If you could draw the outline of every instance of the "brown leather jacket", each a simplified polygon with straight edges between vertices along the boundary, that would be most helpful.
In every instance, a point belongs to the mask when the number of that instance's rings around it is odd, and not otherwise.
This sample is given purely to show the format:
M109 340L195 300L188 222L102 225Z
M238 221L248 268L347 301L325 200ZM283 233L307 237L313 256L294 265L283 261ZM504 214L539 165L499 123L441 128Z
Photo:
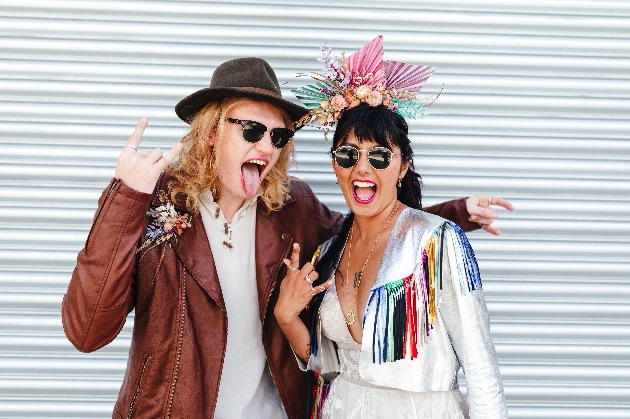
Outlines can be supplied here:
M77 349L83 352L95 351L111 342L123 327L128 313L135 308L135 321L127 368L112 418L212 418L216 404L227 338L228 319L212 254L200 214L192 216L192 225L177 238L148 250L141 259L135 254L148 221L146 213L149 206L161 206L158 196L138 192L114 179L101 195L89 237L79 255L62 307L63 326L67 337ZM269 368L290 419L305 417L306 374L299 370L289 345L277 323L272 311L280 289L278 285L287 272L282 261L287 255L293 242L301 243L301 265L308 260L319 245L337 232L343 220L342 214L331 211L320 202L303 181L291 180L289 200L281 211L267 214L258 206L255 237L257 283L259 294L260 319L263 324L263 341ZM460 199L424 209L459 223L467 231L477 226L469 222L464 199ZM161 178L156 190L165 189L165 179Z

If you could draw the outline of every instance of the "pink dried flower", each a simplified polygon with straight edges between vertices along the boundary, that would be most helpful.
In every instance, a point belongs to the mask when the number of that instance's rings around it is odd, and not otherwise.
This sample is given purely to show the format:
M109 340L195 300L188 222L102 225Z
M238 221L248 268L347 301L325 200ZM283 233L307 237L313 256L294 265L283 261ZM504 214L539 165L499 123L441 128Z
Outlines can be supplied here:
M348 104L345 99L341 94L338 94L331 99L331 104L332 108L336 111L340 111L344 109L347 105Z

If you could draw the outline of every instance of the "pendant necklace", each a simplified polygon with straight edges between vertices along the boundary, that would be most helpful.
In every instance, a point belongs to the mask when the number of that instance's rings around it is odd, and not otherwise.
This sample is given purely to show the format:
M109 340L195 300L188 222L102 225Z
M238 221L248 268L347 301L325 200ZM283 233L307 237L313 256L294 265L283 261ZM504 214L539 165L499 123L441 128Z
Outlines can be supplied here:
M351 257L352 241L353 232L354 228L354 224L352 225L350 233L348 255L346 270L345 286L347 295L347 300L349 309L348 313L344 315L344 319L347 325L349 326L355 323L356 318L353 312L358 292L358 288L360 287L363 272L379 240L381 235L386 228L399 207L400 203L399 201L390 214L385 224L379 233L374 244L367 257L363 266L359 272L355 273L354 277L353 288L355 289L352 304L350 304L349 279L349 266Z

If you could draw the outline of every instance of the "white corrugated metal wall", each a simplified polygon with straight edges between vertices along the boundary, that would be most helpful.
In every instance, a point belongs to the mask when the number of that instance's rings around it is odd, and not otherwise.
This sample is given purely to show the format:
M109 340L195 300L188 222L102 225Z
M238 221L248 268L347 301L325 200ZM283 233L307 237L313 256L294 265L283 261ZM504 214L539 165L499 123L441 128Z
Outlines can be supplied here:
M424 120L412 123L417 166L426 181L426 204L482 192L509 198L519 210L511 215L501 211L500 239L481 233L470 234L480 262L511 418L630 418L630 138L630 1L495 1L491 0L389 1L188 1L0 1L0 417L109 417L125 368L132 318L114 343L91 355L77 353L63 335L59 310L76 254L85 241L98 195L113 173L116 157L140 117L150 120L142 145L169 147L186 131L172 108L180 98L208 84L214 66L241 55L267 58L283 83L296 73L317 70L318 47L325 41L340 51L353 52L379 34L385 35L386 58L440 67L424 91L434 96L444 83L444 92ZM310 183L322 199L333 207L343 208L343 200L335 187L320 131L304 130L297 137L299 151L296 175ZM297 83L286 85L285 97Z

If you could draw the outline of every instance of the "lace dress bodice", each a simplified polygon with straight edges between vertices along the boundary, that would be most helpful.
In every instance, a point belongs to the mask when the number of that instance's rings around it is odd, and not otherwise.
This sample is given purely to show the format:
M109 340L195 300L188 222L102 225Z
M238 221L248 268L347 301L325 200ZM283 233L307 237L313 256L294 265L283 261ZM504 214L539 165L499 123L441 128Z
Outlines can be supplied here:
M362 381L359 372L359 361L361 349L361 344L357 343L352 336L344 320L344 316L334 283L329 289L325 296L320 309L322 325L322 332L331 340L337 344L340 364L340 373L348 376L355 380ZM368 386L371 384L364 382Z

